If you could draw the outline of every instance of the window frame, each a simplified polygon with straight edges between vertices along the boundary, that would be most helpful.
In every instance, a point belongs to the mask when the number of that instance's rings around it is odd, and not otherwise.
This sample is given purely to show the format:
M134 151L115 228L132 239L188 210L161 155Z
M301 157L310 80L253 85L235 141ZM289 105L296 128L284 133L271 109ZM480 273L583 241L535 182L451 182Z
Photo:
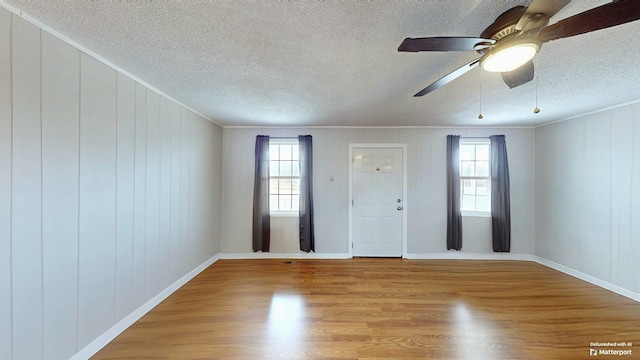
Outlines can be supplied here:
M274 209L271 203L271 180L275 178L276 179L296 179L300 182L299 168L298 166L298 176L287 176L273 175L270 167L269 178L269 193L270 203L269 210L270 216L275 217L299 217L299 209L293 210L284 210ZM295 145L298 149L298 155L299 153L299 142L296 136L289 138L269 138L269 145L270 146L269 153L269 165L271 168L271 145ZM299 166L299 156L297 161ZM299 182L298 184L298 193L299 191ZM276 196L281 195L277 194Z
M463 193L464 189L463 182L465 179L472 180L487 180L487 194L490 202L491 198L491 143L489 138L462 138L461 136L459 144L459 159L460 173L459 177L460 185L460 207L462 216L477 217L491 217L491 203L489 202L489 211L467 210L462 210ZM488 176L462 176L462 147L465 145L488 145Z

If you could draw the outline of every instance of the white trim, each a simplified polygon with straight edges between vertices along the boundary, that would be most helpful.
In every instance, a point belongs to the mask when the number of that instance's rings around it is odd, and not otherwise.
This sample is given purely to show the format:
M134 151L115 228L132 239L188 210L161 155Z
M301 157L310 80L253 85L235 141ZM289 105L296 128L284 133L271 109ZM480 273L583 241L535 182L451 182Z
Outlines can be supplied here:
M382 125L378 126L364 126L352 125L348 126L344 125L317 125L313 126L297 125L284 125L280 126L276 125L226 125L222 128L239 129L532 129L536 127L536 125L513 125L497 126L467 125L469 126L453 125L449 126L443 125L407 125L403 126L393 125L386 126Z
M406 257L408 244L407 241L407 210L409 209L408 204L409 203L407 191L408 185L408 165L407 156L408 158L407 144L397 143L349 143L349 156L348 160L349 164L349 175L350 179L353 179L353 148L400 148L402 151L403 166L402 181L403 213L402 222L402 257ZM349 209L348 216L348 231L347 244L349 256L351 259L353 256L353 241L352 237L353 207L352 203L353 195L353 181L349 180L349 196L347 200L347 204Z
M450 251L448 252L415 254L407 254L406 258L414 260L445 260L443 259L452 260L501 260L524 261L536 261L536 256L528 254L508 253L469 253L457 251Z
M595 277L581 272L566 266L541 257L535 256L535 262L579 279L626 297L633 300L640 302L640 293L635 292L630 290Z
M250 253L230 253L220 254L220 259L230 260L239 259L337 259L350 259L349 255L345 253L317 253L313 252L307 253L303 252L293 253L273 253L254 252Z
M451 252L417 254L406 254L402 257L409 260L423 260L438 259L461 260L504 260L527 261L536 261L536 256L528 254L500 253L470 253L451 251ZM349 259L353 257L347 253L307 253L303 252L293 253L274 253L252 252L250 253L225 253L219 254L221 259L227 260L240 259L324 259L330 260Z
M45 24L25 13L21 10L8 4L4 0L0 0L0 6L6 9L17 16L36 26L41 29L80 51L92 57L149 89L185 108L193 113L198 115L208 121L222 128L223 125L213 120L209 117L178 100L168 95L164 92L153 86L136 76L118 66L102 56L90 50L84 46L71 39Z
M212 257L188 273L151 299L121 320L82 349L70 358L70 360L75 360L88 359L94 355L110 342L150 311L173 293L200 273L214 263L220 259L219 254Z
M566 266L535 255L526 254L504 253L468 253L453 251L450 252L417 254L407 254L406 259L431 260L441 259L458 260L504 260L527 261L532 261L555 270L561 272L599 287L626 297L635 301L640 302L640 293L630 290L576 270Z
M491 218L492 216L491 212L477 211L461 210L461 215L464 217L480 217Z
M272 210L270 213L270 217L287 218L295 218L299 217L299 211L295 211L277 210Z

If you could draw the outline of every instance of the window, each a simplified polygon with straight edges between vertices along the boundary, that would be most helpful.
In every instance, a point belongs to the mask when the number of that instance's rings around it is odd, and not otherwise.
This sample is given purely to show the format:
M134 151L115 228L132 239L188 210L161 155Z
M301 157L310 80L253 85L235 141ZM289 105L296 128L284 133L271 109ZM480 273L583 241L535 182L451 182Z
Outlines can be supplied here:
M270 199L270 213L273 215L298 215L299 207L299 184L300 180L298 143L297 139L271 139L269 145L270 173L269 191Z
M489 139L460 139L460 167L461 189L461 208L463 215L486 215L491 213L491 199L490 156L490 143Z

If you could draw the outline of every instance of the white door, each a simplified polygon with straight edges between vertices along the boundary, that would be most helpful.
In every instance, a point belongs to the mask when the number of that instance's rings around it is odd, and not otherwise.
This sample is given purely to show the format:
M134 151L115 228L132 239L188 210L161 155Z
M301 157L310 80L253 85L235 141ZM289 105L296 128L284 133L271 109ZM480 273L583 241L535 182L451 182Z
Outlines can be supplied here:
M403 148L352 148L352 183L352 255L370 257L401 257L403 252L403 157Z

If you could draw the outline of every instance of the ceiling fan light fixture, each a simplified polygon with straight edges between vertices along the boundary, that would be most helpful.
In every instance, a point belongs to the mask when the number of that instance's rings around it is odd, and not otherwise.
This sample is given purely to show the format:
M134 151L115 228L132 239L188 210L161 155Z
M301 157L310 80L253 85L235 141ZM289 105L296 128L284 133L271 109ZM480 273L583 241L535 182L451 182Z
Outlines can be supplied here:
M537 38L532 37L530 38L516 38L505 42L488 52L482 60L481 63L483 69L490 72L508 72L518 68L532 59L537 53L542 45Z

